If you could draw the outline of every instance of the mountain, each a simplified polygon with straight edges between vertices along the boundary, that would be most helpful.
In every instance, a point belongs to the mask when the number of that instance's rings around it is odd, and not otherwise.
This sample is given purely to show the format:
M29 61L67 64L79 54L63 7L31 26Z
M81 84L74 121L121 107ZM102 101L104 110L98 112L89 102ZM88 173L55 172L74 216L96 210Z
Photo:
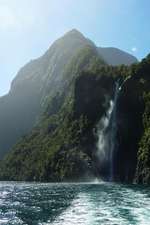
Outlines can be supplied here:
M79 51L87 46L91 46L91 43L81 34L77 31L73 30L60 39L55 42L45 54L41 57L35 60L31 61L21 69L12 83L10 92L5 96L0 98L0 157L2 158L5 154L16 141L21 137L29 132L38 120L39 116L43 109L43 105L47 95L53 95L63 87L67 81L63 78L66 72L65 70L70 63L73 58L77 53ZM69 78L70 80L73 74L71 74ZM90 48L94 49L94 45Z
M149 56L140 63L130 66L114 67L106 65L102 60L99 60L99 55L92 51L88 48L84 49L72 60L70 73L76 71L77 76L63 90L47 100L46 107L38 124L32 131L18 142L1 162L0 169L0 180L34 181L50 182L71 181L88 181L92 180L96 177L100 177L107 181L111 173L109 169L113 164L113 181L126 182L150 183L149 167L150 169L149 156L149 108L150 80L149 76L150 72L150 58ZM112 104L115 104L115 126L112 127L109 125L103 135L103 146L107 138L108 134L112 132L111 141L108 138L109 148L104 150L110 151L112 145L111 142L112 139L116 147L110 162L110 157L103 160L99 157L97 144L103 128L108 122L108 118ZM116 103L114 100L116 95L116 83L121 82ZM110 122L114 120L112 115ZM100 122L100 133L98 132L99 126Z
M75 60L77 65L81 64L81 68L83 71L84 67L81 62L84 61L88 61L91 55L99 56L100 60L113 65L121 63L127 64L137 62L136 59L119 50L115 50L115 54L113 49L107 49L107 55L106 53L106 49L96 47L90 40L86 38L78 31L74 29L55 42L43 56L37 59L31 61L21 69L12 83L10 91L7 95L0 98L0 158L2 158L17 141L23 136L29 133L33 127L37 124L41 115L44 110L48 98L55 96L57 92L61 92L67 85L69 85L72 79L77 76L76 72L76 68L72 68L72 61ZM81 54L82 50L85 53Z
M40 112L38 121L32 130L17 142L1 162L0 167L0 180L34 181L50 182L71 181L88 181L92 180L96 177L100 177L108 181L110 177L110 165L113 170L113 181L126 182L150 183L149 142L149 100L150 80L149 76L150 72L150 58L149 56L141 62L130 66L116 66L108 65L99 54L96 47L87 40L86 45L79 49L62 71L57 76L57 81L51 74L45 83L43 91L41 95ZM98 150L98 140L103 136L102 145L103 149L102 154L105 153L105 157L100 157ZM109 143L109 148L104 149L104 145ZM112 115L109 120L112 106L115 111L112 111ZM113 153L112 146L115 146ZM116 89L118 83L120 87ZM82 34L77 34L78 37ZM103 129L106 125L106 130ZM62 38L66 39L66 36Z
M117 66L122 64L126 65L130 65L138 62L139 61L135 57L130 54L123 51L119 49L110 47L105 48L99 47L98 49L100 56L102 56L105 62L110 65Z

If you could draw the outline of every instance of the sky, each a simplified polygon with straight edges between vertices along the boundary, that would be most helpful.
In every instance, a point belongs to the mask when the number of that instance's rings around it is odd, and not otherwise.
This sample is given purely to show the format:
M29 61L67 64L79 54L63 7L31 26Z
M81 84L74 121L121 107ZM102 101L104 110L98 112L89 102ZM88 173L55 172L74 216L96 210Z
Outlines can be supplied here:
M75 28L82 32L85 36L94 41L97 46L106 47L117 47L134 55L140 60L150 53L150 12L150 0L65 0L0 0L0 96L4 95L9 91L11 82L21 67L23 66L29 61L42 55L56 39L60 37L68 31Z

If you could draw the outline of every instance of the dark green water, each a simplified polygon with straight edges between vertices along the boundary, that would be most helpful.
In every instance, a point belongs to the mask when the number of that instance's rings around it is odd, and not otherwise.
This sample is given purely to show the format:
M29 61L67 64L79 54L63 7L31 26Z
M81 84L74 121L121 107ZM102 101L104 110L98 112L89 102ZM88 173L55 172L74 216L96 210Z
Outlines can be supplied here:
M150 188L131 185L133 186L126 186L115 184L104 183L94 184L56 184L10 183L0 182L0 225L7 224L13 225L26 224L34 224L45 225L49 224L56 225L74 225L78 224L89 225L137 225L150 225Z

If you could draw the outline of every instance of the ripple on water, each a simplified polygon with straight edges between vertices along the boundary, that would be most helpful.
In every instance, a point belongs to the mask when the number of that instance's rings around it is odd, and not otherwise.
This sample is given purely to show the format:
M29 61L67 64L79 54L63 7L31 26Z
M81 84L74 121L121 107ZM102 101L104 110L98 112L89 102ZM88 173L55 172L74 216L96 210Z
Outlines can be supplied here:
M0 182L0 225L11 224L19 225L23 224L56 225L77 225L75 224L89 225L149 225L150 211L150 189L146 187L134 186L126 186L115 184L102 183L88 184L45 184L23 183L10 183Z

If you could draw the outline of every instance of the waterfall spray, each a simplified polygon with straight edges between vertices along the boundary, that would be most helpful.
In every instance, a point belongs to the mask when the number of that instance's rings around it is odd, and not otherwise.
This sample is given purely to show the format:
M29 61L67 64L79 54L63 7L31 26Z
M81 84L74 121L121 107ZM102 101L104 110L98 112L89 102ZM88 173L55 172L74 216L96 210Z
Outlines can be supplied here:
M113 100L110 100L109 102L109 106L104 116L103 116L98 124L97 129L98 142L97 143L97 153L99 160L100 164L106 161L109 167L109 181L113 181L114 179L114 154L117 150L118 146L117 139L117 105L119 94L122 89L122 87L125 83L125 82L132 77L128 76L121 84L119 80L116 82L114 96Z
M117 105L119 94L119 93L121 90L121 85L120 87L119 82L116 82L115 92L114 97L114 105L113 110L111 115L110 126L110 137L109 135L110 141L110 147L109 145L110 153L110 157L109 162L110 162L109 166L110 164L109 173L109 180L112 181L114 180L114 154L116 150L117 152L117 149L118 145L116 135L117 137L117 126L118 128L117 123Z
M97 147L98 151L97 153L100 160L102 163L105 160L107 160L109 152L108 154L108 150L109 146L108 137L108 129L110 122L111 116L114 106L114 102L111 100L110 100L108 109L105 114L101 119L97 126L97 130L98 140Z

